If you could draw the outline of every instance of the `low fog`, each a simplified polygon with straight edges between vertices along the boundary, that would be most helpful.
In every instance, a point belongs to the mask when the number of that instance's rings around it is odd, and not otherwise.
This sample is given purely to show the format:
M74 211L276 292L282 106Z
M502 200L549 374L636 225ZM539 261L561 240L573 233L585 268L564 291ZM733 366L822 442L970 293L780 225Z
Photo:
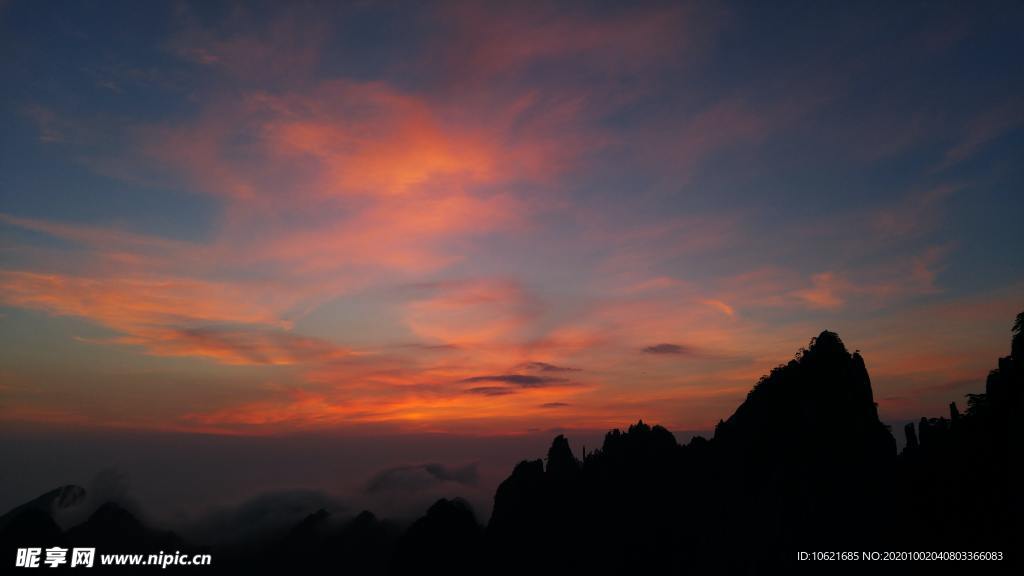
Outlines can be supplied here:
M0 447L0 514L61 485L75 484L86 488L86 501L61 513L56 519L65 529L82 521L103 502L116 501L153 527L172 529L191 540L210 544L258 536L296 523L322 507L338 522L368 509L378 516L404 523L417 518L438 498L461 497L470 503L481 523L489 518L495 488L520 460L543 458L555 434L566 433L575 452L600 446L605 430L552 430L505 436L462 436L442 434L376 434L308 433L268 437L230 436L115 430L56 429L7 426ZM685 442L692 434L676 434Z

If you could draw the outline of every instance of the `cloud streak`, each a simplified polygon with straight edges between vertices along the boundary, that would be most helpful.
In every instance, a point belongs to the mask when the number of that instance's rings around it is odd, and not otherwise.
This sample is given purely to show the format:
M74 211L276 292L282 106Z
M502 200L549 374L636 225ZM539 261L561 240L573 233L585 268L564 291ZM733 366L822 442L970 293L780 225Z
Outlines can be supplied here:
M656 355L671 355L675 356L690 355L693 353L692 348L683 345L668 343L659 344L647 346L642 349L644 353Z

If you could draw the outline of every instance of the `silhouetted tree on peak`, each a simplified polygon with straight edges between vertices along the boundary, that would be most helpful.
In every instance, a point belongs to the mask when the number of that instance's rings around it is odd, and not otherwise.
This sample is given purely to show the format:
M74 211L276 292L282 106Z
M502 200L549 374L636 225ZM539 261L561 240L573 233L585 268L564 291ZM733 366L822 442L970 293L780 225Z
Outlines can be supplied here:
M642 419L638 420L637 424L631 425L630 426L627 431L628 434L642 434L650 432L651 428L648 424L644 423Z
M660 425L651 426L640 420L635 424L629 426L626 432L614 429L606 433L601 450L596 453L597 458L601 457L618 459L623 458L633 461L643 458L648 458L656 454L665 457L670 457L675 450L679 448L677 441L672 433Z
M1024 360L1024 312L1020 312L1016 317L1012 328L1011 355L1016 361L1019 366Z
M823 356L845 357L849 356L844 344L837 333L826 330L824 330L818 336L811 339L807 348L798 353L801 358L806 357Z
M968 410L974 412L984 412L990 416L990 425L998 424L1005 432L1012 414L1024 411L1024 311L1016 316L1012 329L1011 354L998 360L998 367L991 371L986 380L986 390L984 395L968 395Z
M982 415L987 409L987 395L983 393L970 393L966 395L967 399L967 415L973 417Z

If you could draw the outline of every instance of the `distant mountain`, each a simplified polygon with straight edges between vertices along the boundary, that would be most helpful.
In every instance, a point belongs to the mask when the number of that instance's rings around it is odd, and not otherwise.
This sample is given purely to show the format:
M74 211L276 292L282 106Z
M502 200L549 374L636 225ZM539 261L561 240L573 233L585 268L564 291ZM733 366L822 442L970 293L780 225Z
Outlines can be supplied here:
M82 487L75 485L67 485L52 490L43 494L36 498L17 507L0 517L0 530L18 516L28 510L37 510L52 515L62 510L79 505L85 500L86 492Z
M429 508L426 515L413 523L399 541L395 556L391 564L391 572L395 574L419 574L430 573L431 567L443 568L443 573L449 575L469 575L479 574L485 565L482 556L483 531L477 522L471 507L461 499L441 499Z
M171 553L185 548L183 540L172 532L151 529L130 512L114 502L108 502L103 504L84 522L69 529L65 535L72 545L82 547L94 547L100 551L115 553L120 552L136 552L157 553L161 551Z
M0 517L0 541L13 547L38 545L39 542L64 542L64 536L54 517L61 511L79 505L85 500L86 491L78 485L66 485L47 492L34 499L15 508Z

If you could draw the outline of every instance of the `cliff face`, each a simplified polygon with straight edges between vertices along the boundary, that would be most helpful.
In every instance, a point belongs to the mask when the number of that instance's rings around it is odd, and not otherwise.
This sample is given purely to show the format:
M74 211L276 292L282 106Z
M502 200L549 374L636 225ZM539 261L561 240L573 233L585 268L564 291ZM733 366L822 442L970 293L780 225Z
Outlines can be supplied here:
M544 468L541 461L522 462L498 490L488 536L493 553L510 572L530 567L518 563L522 550L531 550L560 570L568 572L583 568L600 573L665 568L667 549L685 553L667 558L671 566L729 567L745 571L747 561L774 563L781 551L799 543L869 543L882 536L872 512L896 458L895 442L887 427L879 421L867 369L859 353L850 354L836 334L825 331L791 361L764 376L730 418L720 423L711 441L699 437L682 447L668 430L640 422L624 432L615 430L606 435L603 447L579 461L572 456L566 440L560 436L553 443ZM752 552L725 555L706 565L709 548L700 542ZM601 549L600 561L565 554L577 545Z
M528 559L544 558L549 573L725 572L730 573L775 573L795 568L792 555L799 550L1002 550L1006 562L978 567L997 571L1022 564L1015 551L1024 549L1024 500L1016 471L1024 443L1024 313L1014 325L1011 351L988 376L985 394L970 394L965 413L951 402L948 418L922 418L917 431L912 423L906 426L907 446L898 456L891 431L879 419L864 358L847 350L836 333L824 331L790 361L763 377L729 418L718 425L712 440L697 438L681 447L667 430L640 422L624 432L610 431L602 448L578 461L569 457L566 439L558 437L550 450L546 470L539 461L521 463L498 491L488 537L490 556L499 572L514 573L532 568Z
M813 459L817 463L870 463L893 458L896 453L895 442L887 427L879 420L867 370L860 354L848 352L836 333L825 331L812 340L808 348L800 351L795 359L775 369L758 383L732 416L717 427L714 438L724 449L741 450L753 457Z
M984 393L968 394L966 410L962 413L955 403L950 404L949 417L921 418L915 431L913 422L905 427L907 445L899 459L897 477L906 488L894 503L894 514L899 518L913 518L917 528L905 534L908 547L944 546L1001 548L1009 550L1024 550L1024 492L1021 488L1020 458L1024 451L1024 358L1024 313L1020 313L1014 323L1010 355L999 359L996 367L988 374Z
M866 366L859 353L849 353L837 334L825 330L789 362L762 378L733 415L718 426L713 439L716 487L724 503L718 525L724 539L727 532L748 547L772 557L778 550L812 546L827 546L841 542L847 545L875 545L886 538L878 516L877 503L884 498L896 459L896 443L889 430L879 419Z

